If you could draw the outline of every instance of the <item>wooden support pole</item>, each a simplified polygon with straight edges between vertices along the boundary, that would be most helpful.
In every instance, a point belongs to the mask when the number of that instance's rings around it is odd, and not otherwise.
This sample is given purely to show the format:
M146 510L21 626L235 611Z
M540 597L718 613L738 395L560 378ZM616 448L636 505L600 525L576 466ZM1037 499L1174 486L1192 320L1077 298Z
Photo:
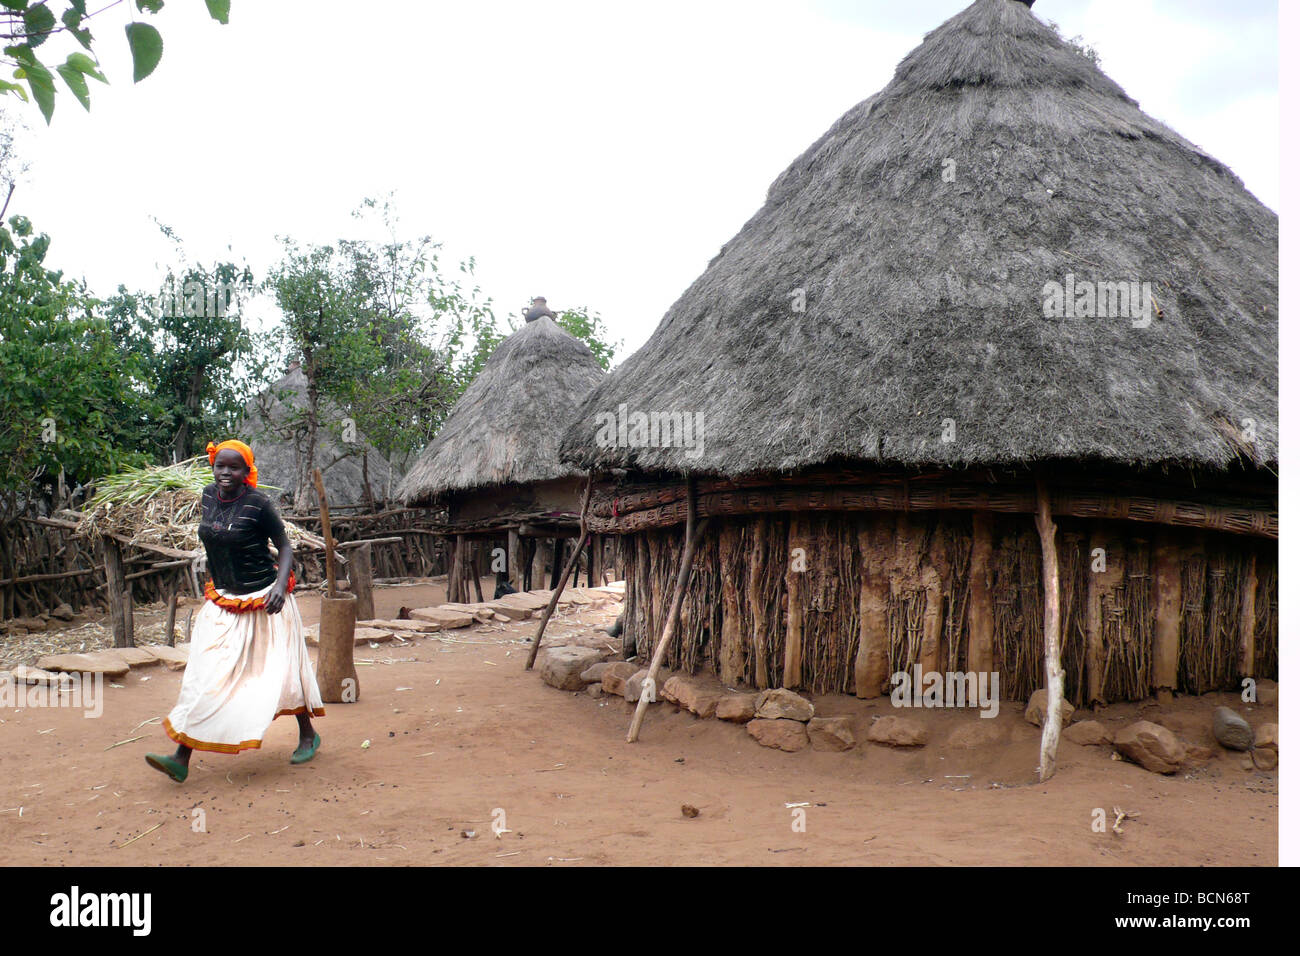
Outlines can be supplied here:
M1124 579L1124 553L1118 539L1095 530L1090 537L1089 546L1085 617L1085 644L1086 704L1093 705L1105 703L1105 662L1104 631L1107 608Z
M106 591L108 596L115 647L134 647L132 600L130 585L125 579L121 548L117 541L103 536L101 543L106 579Z
M164 632L165 645L174 646L175 642L175 620L181 576L181 572L176 572L171 575L171 585L167 605L167 614Z
M453 603L466 603L466 594L463 587L463 557L464 535L456 535L452 556L448 582L449 596L448 600Z
M875 698L882 694L889 677L888 629L887 614L890 591L887 569L892 547L892 534L875 516L867 516L858 528L858 539L862 570L859 600L859 623L858 648L854 666L855 696L862 699Z
M373 575L372 548L370 542L365 542L350 553L349 579L352 593L357 596L356 615L359 620L373 620L375 616L373 592Z
M552 570L550 584L552 590L556 589L560 584L562 577L561 569L563 561L563 540L557 536L553 541ZM563 579L567 581L568 570L567 567L563 573Z
M522 541L517 528L511 527L507 533L507 570L509 585L519 591L525 590L525 579Z
M747 601L752 617L752 632L750 636L754 657L754 684L759 690L772 687L772 676L769 672L768 661L768 647L769 643L768 620L765 608L772 598L764 594L761 585L764 563L764 542L768 533L769 517L761 515L753 522L753 542L748 556L747 581Z
M541 619L526 664L525 670L532 670L545 630L562 594L568 575L568 570L561 576ZM587 522L592 486L592 477L589 473L582 501L578 545L571 560L575 565L587 536Z
M480 562L481 542L472 541L470 545L469 564L478 603L484 603L484 598L482 587Z
M592 567L594 578L594 586L600 587L605 585L605 558L606 536L597 534L594 538L593 555L594 559Z
M1238 666L1238 678L1255 677L1255 639L1257 572L1257 556L1252 549L1246 562L1242 586L1243 590L1239 630L1240 634Z
M744 651L738 586L734 576L726 573L726 568L737 560L741 546L741 528L739 522L731 521L723 525L719 539L719 566L721 570L722 623L719 653L719 676L724 684L735 685L744 682Z
M632 743L637 741L649 699L649 694L656 685L657 675L675 632L681 606L692 569L694 555L698 541L708 523L707 517L697 525L693 478L688 477L688 496L687 519L684 530L682 559L670 609L646 676L643 681L643 690L638 702L627 736L627 742Z
M992 551L992 513L977 510L972 515L972 545L970 557L969 582L967 670L980 674L989 674L993 671L994 623L991 581Z
M1039 781L1044 782L1055 774L1057 749L1062 725L1064 686L1064 676L1061 664L1061 612L1058 552L1056 542L1056 526L1051 516L1050 498L1045 482L1040 478L1037 483L1037 506L1036 524L1041 539L1044 598L1044 648L1048 706L1044 720L1040 748Z
M546 563L544 547L544 541L540 538L529 538L533 542L531 567L532 577L532 587L537 589L546 588L548 580L546 572Z
M594 579L596 564L596 545L594 537L589 537L588 541L587 562L587 587L595 587L596 583Z
M1183 554L1177 540L1168 530L1162 528L1154 538L1156 623L1153 639L1152 680L1157 699L1163 705L1172 701L1172 694L1177 685L1182 617L1182 582Z
M782 687L792 689L802 686L803 610L803 598L809 547L808 522L806 516L797 513L791 516L786 560L787 604L787 619Z

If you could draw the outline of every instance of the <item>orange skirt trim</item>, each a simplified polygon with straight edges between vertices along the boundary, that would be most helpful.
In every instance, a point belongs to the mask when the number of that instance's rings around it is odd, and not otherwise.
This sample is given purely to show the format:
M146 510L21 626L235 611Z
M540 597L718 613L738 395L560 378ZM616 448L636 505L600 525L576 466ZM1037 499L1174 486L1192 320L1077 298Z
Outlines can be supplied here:
M213 581L210 577L205 584L204 594L206 599L233 613L244 613L264 609L266 602L266 595L250 599L226 597L219 595ZM286 594L293 593L296 581L292 570L287 583Z
M163 728L169 737L175 742L197 751L231 754L236 754L244 750L261 748L261 739L243 741L237 744L212 743L198 740L175 730L170 723L169 718L164 718Z
M281 710L276 713L274 717L287 716L296 716L306 713L308 709L304 706L299 708ZM310 713L312 717L320 717L325 715L325 711L323 707L321 708L313 708Z
M175 730L168 717L163 719L163 728L168 736L175 742L197 751L231 754L235 754L250 749L261 749L261 739L243 741L237 744L212 743L198 740ZM292 709L278 711L275 717L301 714L307 711L306 706ZM324 708L313 708L310 714L315 717L325 716Z

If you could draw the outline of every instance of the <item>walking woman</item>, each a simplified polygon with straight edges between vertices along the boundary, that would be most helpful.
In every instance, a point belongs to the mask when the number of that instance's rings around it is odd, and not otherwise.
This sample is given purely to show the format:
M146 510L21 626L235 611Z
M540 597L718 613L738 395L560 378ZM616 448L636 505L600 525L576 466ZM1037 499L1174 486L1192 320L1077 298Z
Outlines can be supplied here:
M324 714L320 692L307 653L300 614L294 596L293 556L287 532L269 497L257 490L257 471L251 449L243 442L232 440L206 446L215 482L204 489L199 536L205 548L210 576L192 634L191 650L178 701L163 722L164 731L179 745L173 756L146 754L148 764L180 783L186 779L192 750L232 754L261 746L262 735L277 716L296 715L299 727L299 742L290 763L304 763L313 757L322 742L310 719ZM267 543L274 542L281 558L277 567Z

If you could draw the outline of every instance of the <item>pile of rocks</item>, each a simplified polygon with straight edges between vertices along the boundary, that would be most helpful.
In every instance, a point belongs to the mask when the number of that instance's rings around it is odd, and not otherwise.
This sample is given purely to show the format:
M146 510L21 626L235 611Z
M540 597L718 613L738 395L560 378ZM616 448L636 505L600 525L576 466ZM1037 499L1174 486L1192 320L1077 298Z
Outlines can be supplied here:
M63 603L47 613L43 611L32 617L17 617L0 622L0 631L17 636L26 634L43 632L52 627L57 627L77 619L77 615L68 604Z
M1165 774L1201 766L1218 755L1213 747L1185 741L1180 734L1202 740L1207 732L1222 749L1243 754L1242 769L1272 770L1278 766L1278 724L1269 722L1253 728L1247 720L1228 707L1217 707L1207 729L1205 718L1157 717L1155 721L1140 720L1124 728L1114 735L1114 748L1120 755L1150 771Z
M755 693L739 693L728 689L713 678L676 675L657 679L650 696L651 702L666 702L701 718L744 723L750 736L761 745L793 753L811 745L814 750L841 751L851 749L857 743L848 717L816 717L813 703L787 689L770 689ZM562 646L539 651L537 667L545 683L563 690L584 691L591 697L614 696L633 704L639 700L649 670L634 663L602 660L603 654L598 649Z

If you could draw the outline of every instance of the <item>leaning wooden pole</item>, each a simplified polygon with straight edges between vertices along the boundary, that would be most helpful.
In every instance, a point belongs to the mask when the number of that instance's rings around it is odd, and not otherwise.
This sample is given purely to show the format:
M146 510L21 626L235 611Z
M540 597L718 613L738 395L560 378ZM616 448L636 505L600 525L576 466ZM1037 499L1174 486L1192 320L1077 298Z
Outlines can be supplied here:
M649 699L646 691L655 687L656 677L675 632L680 610L691 572L696 544L708 519L696 525L696 510L693 478L687 477L687 517L684 535L682 559L670 609L646 676L642 684L643 689L627 735L627 743L637 742Z
M313 480L318 495L323 538L325 545L325 556L327 587L327 596L331 598L337 597L334 545L331 530L329 509L321 472L317 468L313 473Z
M1051 516L1050 499L1045 482L1040 478L1037 483L1037 504L1036 525L1041 539L1044 598L1044 650L1048 705L1043 727L1040 749L1039 781L1043 782L1055 775L1056 757L1062 722L1064 683L1061 659L1059 563L1056 542L1056 527Z
M562 574L540 621L537 632L526 663L526 670L532 669L547 625L565 588L569 576L573 571L579 558L588 534L587 528L588 514L592 488L592 474L589 473L582 501L578 545L570 559L568 566Z

